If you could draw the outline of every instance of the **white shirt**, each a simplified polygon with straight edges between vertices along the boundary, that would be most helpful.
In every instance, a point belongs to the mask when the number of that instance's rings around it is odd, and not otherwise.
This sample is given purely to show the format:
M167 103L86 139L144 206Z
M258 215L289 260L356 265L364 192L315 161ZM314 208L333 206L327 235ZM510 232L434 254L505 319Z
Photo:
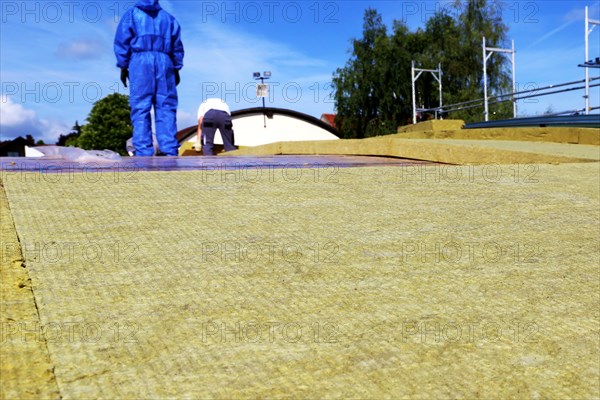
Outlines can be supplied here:
M230 110L228 105L223 101L219 98L209 98L202 102L198 110L197 118L199 119L205 115L211 109L224 111L231 115Z

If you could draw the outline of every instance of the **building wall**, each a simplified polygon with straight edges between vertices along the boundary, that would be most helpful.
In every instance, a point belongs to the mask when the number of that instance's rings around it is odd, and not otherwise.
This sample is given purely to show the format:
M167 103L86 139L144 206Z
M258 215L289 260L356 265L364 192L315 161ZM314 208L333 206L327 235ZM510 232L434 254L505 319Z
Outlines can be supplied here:
M25 157L25 146L31 143L21 137L17 137L17 138L11 141L0 142L0 157Z
M238 146L256 146L275 142L290 141L336 140L338 137L324 129L318 126L302 120L285 115L275 114L270 118L266 118L266 129L264 126L264 117L262 113L260 114L245 115L233 117L233 125L235 137L235 144ZM222 139L218 131L215 137L215 144L222 144ZM191 142L195 142L196 138L195 133L187 139Z

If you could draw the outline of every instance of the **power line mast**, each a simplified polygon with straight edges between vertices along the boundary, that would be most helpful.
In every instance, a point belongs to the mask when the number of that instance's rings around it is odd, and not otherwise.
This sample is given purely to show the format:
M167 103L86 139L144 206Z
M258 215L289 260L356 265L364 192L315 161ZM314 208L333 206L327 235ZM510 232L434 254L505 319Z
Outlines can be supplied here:
M589 18L588 9L588 5L585 8L585 58L586 64L589 59L589 36L594 29L596 25L600 25L600 20L593 20ZM585 102L585 114L589 116L590 106L589 83L589 67L585 65L585 96L584 94ZM593 27L589 28L590 23Z
M512 92L515 93L516 91L515 58L515 51L514 40L512 40L512 49L505 49L489 47L486 47L486 40L483 36L483 69L484 91L484 116L486 123L489 118L487 87L487 62L494 52L505 53L511 53L512 75ZM516 118L517 114L517 106L516 101L513 97L513 117Z
M413 124L416 124L417 115L416 102L416 95L415 82L420 76L423 72L430 72L439 84L439 105L440 119L444 119L441 115L442 107L443 104L442 99L442 75L441 64L438 64L438 69L427 69L415 68L415 64L414 59L411 63L411 79L412 91L413 113ZM437 109L436 112L436 120L437 118ZM419 73L415 76L415 72Z

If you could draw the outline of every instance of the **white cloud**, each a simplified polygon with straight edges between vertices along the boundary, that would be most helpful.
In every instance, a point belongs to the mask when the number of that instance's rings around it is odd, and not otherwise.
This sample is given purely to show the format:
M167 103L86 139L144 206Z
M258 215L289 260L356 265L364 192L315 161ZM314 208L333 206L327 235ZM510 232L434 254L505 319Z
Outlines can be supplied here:
M271 87L271 96L268 100L268 106L288 108L315 116L319 116L325 112L331 112L333 105L322 101L328 97L327 85L331 80L332 67L325 61L305 54L286 44L223 25L206 23L200 26L185 35L183 39L186 52L182 74L182 85L178 88L180 92L180 106L189 112L193 112L207 95L219 96L228 102L232 110L258 106L262 103L255 97L256 83L251 74L256 71L272 71L272 78L267 82ZM195 41L191 37L202 38ZM184 125L180 121L179 128ZM297 89L300 85L301 91Z
M39 119L39 133L36 139L42 139L47 144L54 144L58 139L59 135L64 135L69 133L72 125L67 124L63 121L52 120L44 119Z
M564 14L563 18L562 18L565 22L556 28L545 34L530 44L526 49L532 48L547 40L552 37L561 32L575 23L581 24L583 34L583 28L585 12L583 7L577 7L572 9L568 12ZM600 9L600 2L596 2L596 3L589 7L588 6L589 18L594 19Z
M21 104L14 103L10 97L3 95L0 98L0 103L3 105L0 108L0 127L15 127L29 122L35 120L35 111L25 109Z
M529 45L528 48L532 48L551 37L567 28L576 21L574 20L570 20L558 27L544 35Z
M80 38L67 42L60 43L56 52L56 55L62 58L84 60L97 59L102 57L107 51L108 46L104 43L104 41L98 38Z
M0 110L0 137L4 140L9 140L21 136L32 135L36 140L42 140L48 144L56 143L59 135L69 133L70 126L61 121L46 119L40 119L33 110L27 109L20 104L16 103L8 96L2 95L0 98L1 105Z
M285 44L272 39L257 36L245 31L237 30L228 25L206 23L194 30L184 33L183 39L186 50L187 67L216 75L242 75L249 78L254 70L273 69L277 68L280 72L298 68L322 68L327 64L323 61L303 54Z
M564 15L563 19L568 22L571 21L583 21L585 14L585 7L578 7L571 10ZM594 19L598 19L594 17L596 16L600 10L600 1L588 6L589 18Z
M177 120L178 126L182 128L192 126L197 124L197 118L196 113L189 112L179 109L178 108L177 115Z

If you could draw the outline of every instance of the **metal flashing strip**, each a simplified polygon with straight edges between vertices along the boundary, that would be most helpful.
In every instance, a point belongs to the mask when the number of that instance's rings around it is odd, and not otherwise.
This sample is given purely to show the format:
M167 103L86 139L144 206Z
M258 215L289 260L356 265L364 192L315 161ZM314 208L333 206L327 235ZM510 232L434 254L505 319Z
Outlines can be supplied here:
M600 128L600 114L592 114L590 115L549 116L529 117L512 119L491 121L485 122L469 123L465 125L464 129L481 128L515 127L539 126L541 127L562 126L577 127Z

